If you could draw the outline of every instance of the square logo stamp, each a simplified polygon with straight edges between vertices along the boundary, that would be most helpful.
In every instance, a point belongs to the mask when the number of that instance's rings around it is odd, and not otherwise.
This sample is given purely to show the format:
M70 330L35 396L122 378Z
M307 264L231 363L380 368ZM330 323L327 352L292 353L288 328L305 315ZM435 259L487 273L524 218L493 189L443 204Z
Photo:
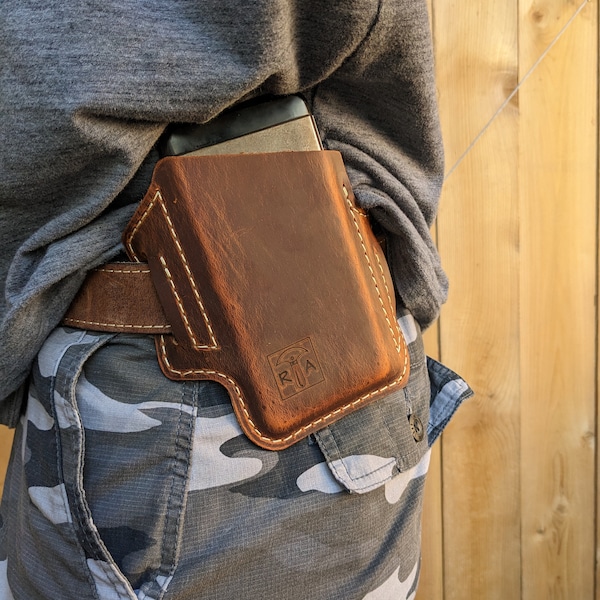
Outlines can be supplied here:
M307 337L268 356L269 362L275 378L282 399L286 399L307 389L325 380L311 339Z

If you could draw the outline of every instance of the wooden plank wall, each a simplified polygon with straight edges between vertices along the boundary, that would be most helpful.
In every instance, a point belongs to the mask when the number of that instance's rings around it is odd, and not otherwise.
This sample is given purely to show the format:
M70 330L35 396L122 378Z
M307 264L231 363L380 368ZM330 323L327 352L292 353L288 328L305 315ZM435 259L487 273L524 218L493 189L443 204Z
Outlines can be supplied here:
M587 600L597 597L596 558L600 535L596 530L600 506L596 449L598 396L597 340L600 327L595 299L599 274L597 255L598 201L598 17L596 0L430 0L437 68L439 101L447 155L447 174L436 232L444 264L451 280L451 293L439 323L426 334L428 351L462 374L477 393L459 412L434 449L427 489L423 531L423 569L417 600ZM0 428L0 474L4 471L10 434Z
M476 397L460 410L436 449L426 495L422 581L417 600L467 599L586 600L596 597L597 508L597 347L598 91L598 3L578 0L477 0L467 1L430 0L440 107L447 157L447 174L436 231L440 251L451 281L451 294L436 331L427 336L428 350L461 373L476 391Z

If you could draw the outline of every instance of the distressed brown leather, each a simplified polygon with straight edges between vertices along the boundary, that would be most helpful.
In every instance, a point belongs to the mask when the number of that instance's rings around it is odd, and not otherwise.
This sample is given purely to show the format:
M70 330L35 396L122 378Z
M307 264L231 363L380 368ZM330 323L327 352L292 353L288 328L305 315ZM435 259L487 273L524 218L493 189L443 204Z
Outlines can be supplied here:
M78 328L102 331L156 334L171 332L171 327L167 320L151 280L148 265L140 263L110 263L89 272L82 286L63 319L63 324Z
M163 158L155 167L152 184L124 234L123 241L131 260L148 262L153 282L174 335L157 335L157 350L162 371L171 379L212 379L226 386L242 430L253 442L267 449L280 449L407 382L409 371L407 347L396 322L393 288L383 254L370 228L366 215L357 208L339 152L318 151Z

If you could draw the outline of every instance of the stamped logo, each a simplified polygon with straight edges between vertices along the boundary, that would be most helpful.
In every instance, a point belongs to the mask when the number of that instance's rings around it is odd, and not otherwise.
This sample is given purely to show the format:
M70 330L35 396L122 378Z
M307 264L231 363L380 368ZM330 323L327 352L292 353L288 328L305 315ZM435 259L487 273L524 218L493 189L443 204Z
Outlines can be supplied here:
M315 351L311 339L307 337L295 343L268 356L269 362L276 380L282 399L286 399L323 381L324 377Z

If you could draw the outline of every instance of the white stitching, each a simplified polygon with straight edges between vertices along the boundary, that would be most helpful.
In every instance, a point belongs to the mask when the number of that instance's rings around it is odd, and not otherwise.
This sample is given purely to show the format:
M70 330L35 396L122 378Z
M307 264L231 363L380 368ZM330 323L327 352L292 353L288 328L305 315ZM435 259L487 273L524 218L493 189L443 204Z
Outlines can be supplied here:
M171 365L167 355L164 336L160 334L160 343L161 353L165 366L169 372L184 378L191 375L202 375L215 376L226 380L232 387L247 421L257 437L275 446L283 446L292 440L301 436L318 426L324 426L335 417L363 403L370 398L380 393L391 389L401 383L406 373L408 366L408 353L403 335L399 334L400 346L397 337L398 330L394 331L379 288L359 225L354 214L355 208L350 200L346 186L342 184L344 195L354 223L356 232L363 249L364 256L377 292L380 303L382 309L397 352L401 353L401 345L405 351L404 363L402 372L397 379L352 401L305 425L286 437L280 438L274 438L264 435L253 421L249 413L240 388L232 378L225 374L214 370L204 369L191 369L183 371L175 368ZM212 342L216 344L211 326L198 293L187 262L159 189L153 199L128 238L127 243L132 255L137 258L131 247L131 239L157 200L165 215L172 236L174 240L210 333ZM168 271L161 256L161 262L173 289L173 283L169 277ZM391 302L388 286L383 276L384 287L389 301ZM376 259L383 275L383 269L379 258L375 252Z
M209 335L212 345L196 345L195 347L203 349L209 348L216 349L219 347L209 318L204 306L194 279L188 262L174 227L163 198L159 191L157 191L159 204L167 221L168 227L186 272L186 275L191 286L194 296L203 316Z
M198 343L190 323L182 301L174 283L171 273L167 266L166 262L163 256L159 256L159 259L166 277L169 283L181 316L184 322L185 327L192 342L193 347L196 349L213 349L216 347Z
M151 271L147 268L139 268L131 267L122 269L108 268L104 267L100 267L95 269L94 271L99 272L113 273L122 274L147 274Z
M380 303L382 309L397 352L400 353L401 349L398 341L397 334L398 330L394 331L379 288L367 251L365 243L358 223L354 214L354 207L349 198L349 194L346 186L342 184L345 199L350 211L350 214L354 223L357 235L361 244L366 262L371 275ZM389 294L389 290L385 281L385 276L383 276L384 285L390 303L391 305L391 299ZM376 258L379 263L379 267L383 275L383 269L376 252L375 254ZM403 340L403 335L399 337Z
M387 283L386 278L383 267L380 260L378 253L375 251L374 253L376 261L378 264L380 272L382 277L383 283L389 303L392 304L390 292ZM398 344L397 337L400 332L398 328L395 329L391 327L387 312L384 307L384 311L386 315L386 320L392 331L392 335L394 340L396 344L396 348L398 349ZM395 324L398 322L394 320Z
M132 244L133 238L153 208L158 197L160 197L160 190L157 190L154 196L140 217L138 221L133 229L127 237L126 241L126 245L131 255L136 261L140 262L136 252L134 250Z
M132 241L135 234L154 206L157 201L165 217L172 238L175 243L177 251L180 257L197 303L203 316L209 335L211 343L210 345L199 344L191 327L180 297L175 287L169 270L164 261L163 256L159 257L164 270L172 290L175 296L177 306L185 325L187 331L190 336L194 348L199 349L218 349L219 347L209 318L199 293L198 289L182 247L162 196L160 189L157 189L152 200L127 238L126 244L129 249L132 256L137 260L139 260L132 246Z
M69 317L66 317L62 320L66 323L72 323L83 324L93 326L101 326L122 328L149 329L171 330L171 326L167 324L161 325L148 325L134 324L114 323L110 323L91 321L78 319Z
M301 427L291 434L283 438L274 438L264 435L253 421L249 413L241 391L235 380L223 373L214 370L200 369L179 370L174 368L170 363L167 354L164 336L160 335L161 356L166 367L169 372L184 378L193 375L203 375L216 376L224 379L231 384L247 421L258 438L276 446L282 446L288 442L303 435L308 431L320 426L325 426L335 417L357 406L375 395L397 386L403 379L408 366L408 353L405 354L404 367L402 373L396 380L362 396Z

